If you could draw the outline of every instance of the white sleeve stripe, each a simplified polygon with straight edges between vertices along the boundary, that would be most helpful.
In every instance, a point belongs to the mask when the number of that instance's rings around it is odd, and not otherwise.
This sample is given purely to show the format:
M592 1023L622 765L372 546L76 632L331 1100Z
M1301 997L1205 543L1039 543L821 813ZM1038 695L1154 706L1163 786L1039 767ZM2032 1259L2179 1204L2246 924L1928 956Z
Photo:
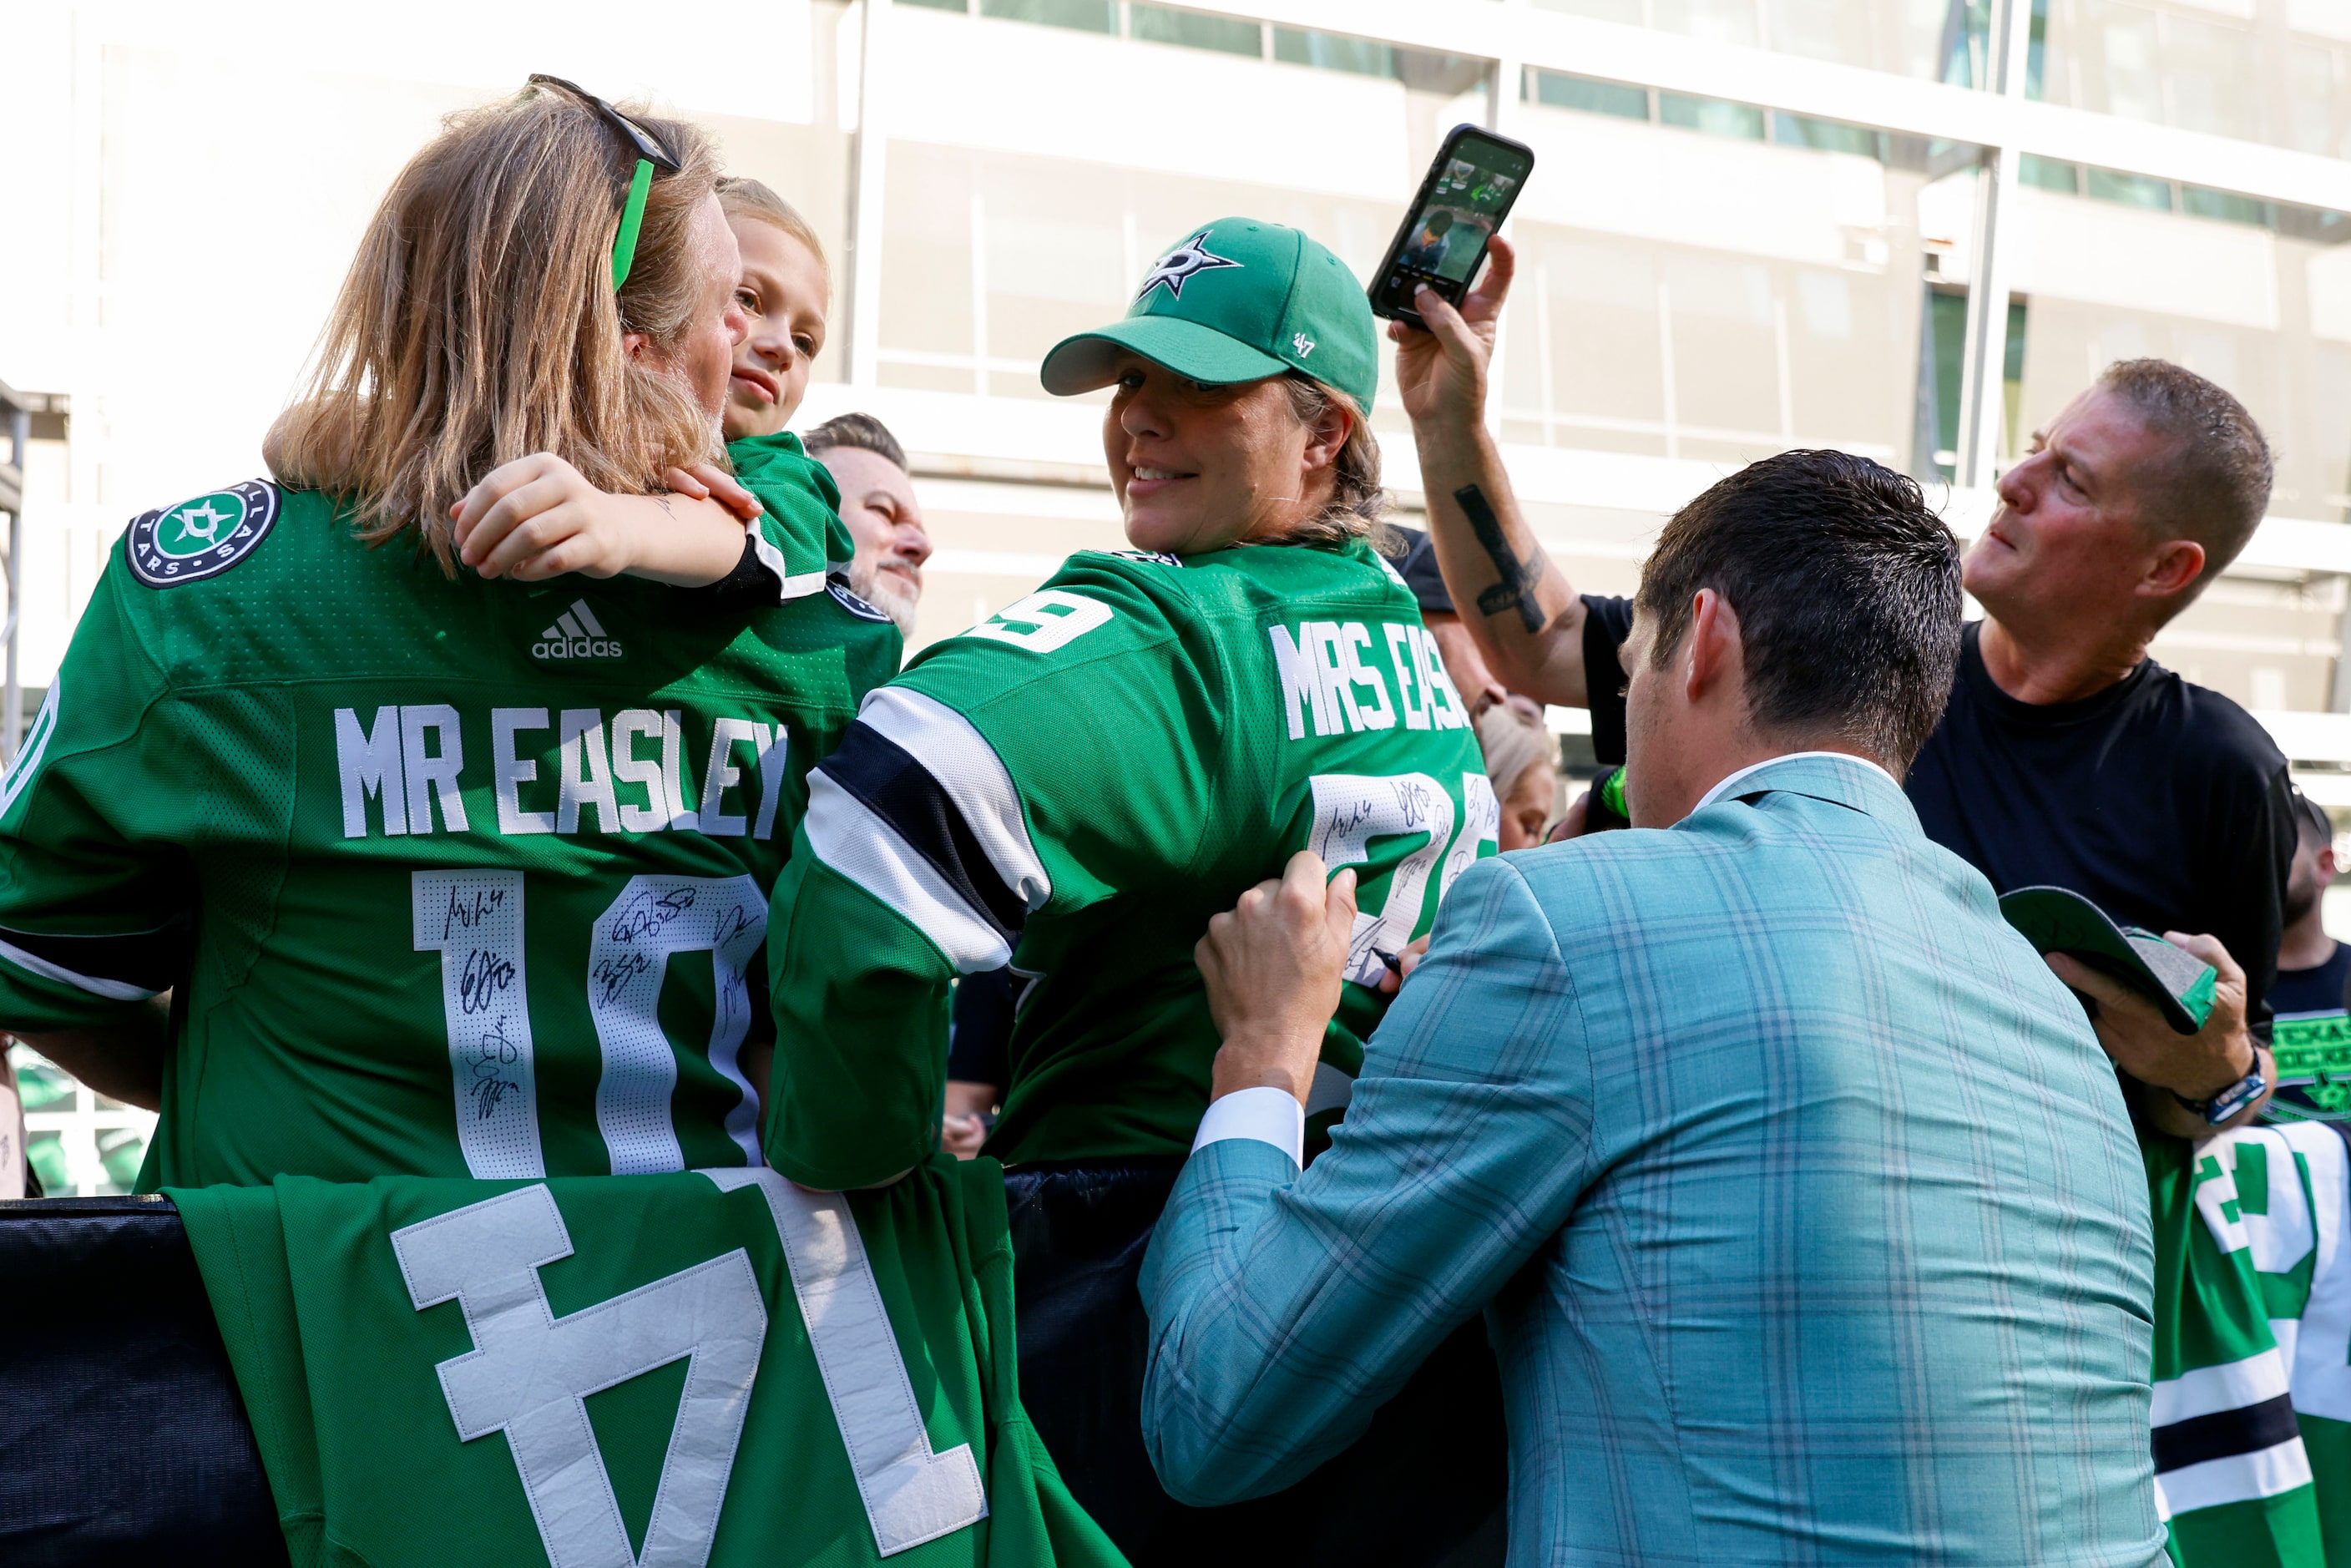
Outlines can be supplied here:
M810 795L805 824L812 849L825 863L914 925L947 956L960 975L1001 967L1010 961L1010 948L993 925L953 891L934 867L910 848L892 827L820 769L809 773Z
M930 696L900 685L875 688L863 704L858 719L920 762L954 804L1001 881L1032 913L1042 906L1052 893L1050 880L1029 836L1016 788L996 749L965 717Z
M2177 1514L2241 1501L2256 1500L2312 1484L2313 1478L2304 1441L2298 1437L2254 1452L2224 1456L2163 1473L2158 1479L2158 1511L2167 1521Z
M31 973L54 981L70 985L89 993L110 1000L129 1002L148 999L161 993L124 982L81 975L0 940L0 957Z
M758 559L777 580L778 584L778 600L783 601L811 594L822 589L827 579L824 569L795 575L789 573L785 558L755 522L748 526L747 531Z
M2266 1349L2241 1360L2186 1372L2177 1378L2155 1382L2150 1426L2161 1427L2189 1418L2254 1405L2288 1393L2288 1378L2283 1358L2273 1349Z

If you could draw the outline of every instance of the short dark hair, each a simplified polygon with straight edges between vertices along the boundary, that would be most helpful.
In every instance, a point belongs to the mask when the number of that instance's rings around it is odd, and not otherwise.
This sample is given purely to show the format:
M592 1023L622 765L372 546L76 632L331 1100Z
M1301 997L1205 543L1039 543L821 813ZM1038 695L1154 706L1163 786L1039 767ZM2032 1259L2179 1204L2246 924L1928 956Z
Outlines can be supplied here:
M1719 482L1672 517L1643 569L1635 603L1654 622L1653 665L1666 666L1690 622L1693 596L1709 587L1729 601L1740 625L1750 720L1761 730L1833 734L1899 771L1907 767L1939 719L1952 686L1960 642L1960 562L1956 542L1913 480L1867 459L1835 451L1796 450L1761 460Z
M2332 844L2335 834L2332 821L2325 810L2296 788L2293 793L2299 840L2304 844Z
M852 412L838 415L810 429L802 439L803 449L811 457L819 457L824 452L843 446L876 453L904 471L911 472L907 456L897 440L876 417L863 413Z
M2274 477L2271 450L2257 423L2240 402L2216 383L2177 364L2156 358L2116 361L2100 374L2096 385L2127 402L2148 432L2166 444L2166 455L2131 476L2143 523L2153 531L2194 539L2204 547L2207 559L2203 572L2176 603L2182 609L2241 552L2265 514Z

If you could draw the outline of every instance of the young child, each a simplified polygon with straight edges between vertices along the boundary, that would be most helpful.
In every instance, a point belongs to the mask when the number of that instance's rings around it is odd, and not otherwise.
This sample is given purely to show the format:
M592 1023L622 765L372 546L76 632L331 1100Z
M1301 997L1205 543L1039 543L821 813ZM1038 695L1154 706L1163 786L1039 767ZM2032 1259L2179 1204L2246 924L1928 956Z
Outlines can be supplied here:
M732 176L719 182L720 201L741 255L743 280L737 299L749 325L746 338L737 348L725 416L725 435L729 444L781 434L803 400L812 362L825 343L831 280L822 245L804 217L760 181Z
M671 497L622 497L597 490L561 460L539 454L504 465L484 478L453 512L461 559L485 575L535 581L570 570L605 577L620 571L680 583L708 583L719 565L733 569L728 581L772 575L780 599L814 591L853 554L853 541L838 517L839 495L827 470L806 455L798 438L785 430L804 397L812 361L824 344L831 278L821 243L804 217L760 181L731 176L719 182L719 198L743 263L737 301L747 326L736 349L721 420L734 480L709 467L665 476ZM734 536L688 523L696 501L751 523L739 561L718 562L715 555Z

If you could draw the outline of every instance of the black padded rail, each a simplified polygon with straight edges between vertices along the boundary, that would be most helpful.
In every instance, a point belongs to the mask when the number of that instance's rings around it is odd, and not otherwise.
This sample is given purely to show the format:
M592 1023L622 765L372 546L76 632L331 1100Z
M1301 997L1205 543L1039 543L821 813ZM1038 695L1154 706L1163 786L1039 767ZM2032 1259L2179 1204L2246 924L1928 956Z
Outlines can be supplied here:
M0 1201L0 1562L16 1568L112 1568L112 1564L270 1565L288 1561L253 1436L179 1216L166 1198L114 1197Z

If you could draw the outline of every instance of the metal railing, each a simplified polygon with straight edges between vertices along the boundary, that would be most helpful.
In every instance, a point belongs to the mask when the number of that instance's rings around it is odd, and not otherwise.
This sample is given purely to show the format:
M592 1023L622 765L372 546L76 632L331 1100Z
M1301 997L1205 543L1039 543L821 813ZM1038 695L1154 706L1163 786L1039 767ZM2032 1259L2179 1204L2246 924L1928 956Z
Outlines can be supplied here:
M8 460L0 469L0 508L8 517L5 550L5 615L0 625L0 643L5 643L5 682L0 682L0 766L14 762L23 733L23 697L20 680L19 646L25 470L36 416L55 421L61 429L68 409L65 394L23 393L0 381L0 419L5 419L8 436Z

